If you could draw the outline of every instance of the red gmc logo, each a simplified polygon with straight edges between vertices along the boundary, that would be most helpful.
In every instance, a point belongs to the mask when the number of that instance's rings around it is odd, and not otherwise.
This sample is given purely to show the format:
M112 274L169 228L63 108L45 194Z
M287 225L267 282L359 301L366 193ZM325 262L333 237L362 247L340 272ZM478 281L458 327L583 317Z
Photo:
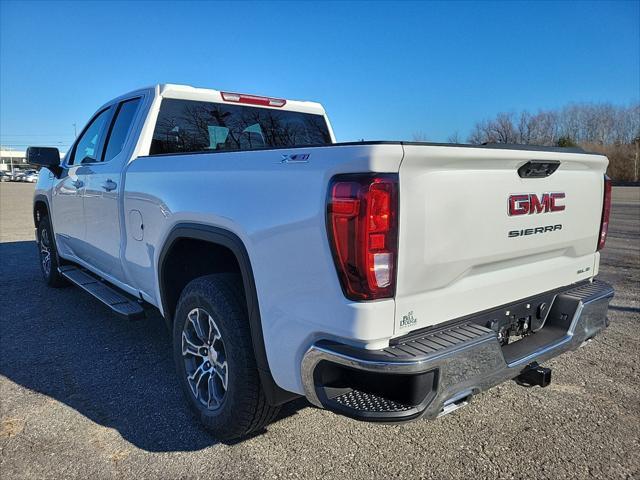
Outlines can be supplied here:
M555 192L551 193L543 193L540 198L535 194L520 194L510 195L508 201L508 216L527 215L561 211L565 209L565 205L558 205L557 201L565 198L565 193L561 192Z

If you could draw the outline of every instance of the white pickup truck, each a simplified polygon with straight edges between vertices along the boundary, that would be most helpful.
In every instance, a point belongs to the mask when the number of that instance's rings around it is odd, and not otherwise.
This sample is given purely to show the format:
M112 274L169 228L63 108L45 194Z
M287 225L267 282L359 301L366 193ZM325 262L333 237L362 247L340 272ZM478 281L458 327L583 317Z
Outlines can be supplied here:
M126 94L101 106L61 161L56 148L29 147L28 162L45 168L37 183L33 208L42 272L48 285L76 284L122 316L140 319L151 308L158 309L172 333L178 380L190 404L202 422L220 438L238 438L266 425L276 414L280 405L301 395L316 405L357 419L386 422L439 417L467 403L472 396L510 378L527 385L547 386L551 371L538 364L581 345L605 328L613 288L595 278L607 233L611 186L605 175L607 158L579 150L498 145L471 146L398 142L336 143L324 109L319 104L173 85L160 85Z

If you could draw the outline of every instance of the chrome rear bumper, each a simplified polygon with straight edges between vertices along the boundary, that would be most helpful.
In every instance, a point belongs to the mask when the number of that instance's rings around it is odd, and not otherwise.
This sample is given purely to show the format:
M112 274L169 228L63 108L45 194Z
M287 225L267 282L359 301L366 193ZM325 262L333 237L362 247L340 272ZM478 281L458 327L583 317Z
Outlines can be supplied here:
M321 341L311 346L304 356L302 364L302 379L307 399L314 404L360 419L375 421L403 421L423 416L433 418L453 410L472 396L517 376L533 362L541 363L562 353L577 348L606 327L608 305L614 294L613 288L604 282L594 281L554 293L553 300L543 327L537 332L507 346L501 346L494 331L473 322L473 318L451 323L444 327L433 329L383 350L365 350L330 341ZM405 388L403 381L409 385L407 394L399 392ZM385 389L384 384L395 386Z

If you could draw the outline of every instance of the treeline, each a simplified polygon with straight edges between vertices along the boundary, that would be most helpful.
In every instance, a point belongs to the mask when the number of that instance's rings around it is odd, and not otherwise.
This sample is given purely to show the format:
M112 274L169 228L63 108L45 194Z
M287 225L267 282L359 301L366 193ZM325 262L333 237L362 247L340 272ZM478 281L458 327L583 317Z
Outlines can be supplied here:
M590 151L596 151L607 155L610 161L608 173L615 181L638 181L639 167L638 152L640 145L640 103L627 106L617 106L606 103L601 104L573 104L558 110L541 111L535 114L525 111L518 113L499 113L495 118L478 122L472 130L467 140L470 144L495 143L503 143L569 147L578 146Z

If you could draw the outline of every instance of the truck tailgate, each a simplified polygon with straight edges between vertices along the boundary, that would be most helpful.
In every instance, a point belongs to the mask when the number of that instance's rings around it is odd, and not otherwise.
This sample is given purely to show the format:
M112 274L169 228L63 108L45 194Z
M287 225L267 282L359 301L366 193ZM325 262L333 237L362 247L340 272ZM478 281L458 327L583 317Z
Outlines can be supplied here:
M609 161L604 156L578 153L417 145L404 145L404 157L400 167L400 210L395 325L395 335L402 335L411 331L505 304L589 278L596 274L598 255L596 251L603 203L603 176ZM537 213L514 215L508 210L510 196L536 194L536 199L544 201L543 194L559 193L557 204L566 207L561 210ZM518 168L532 160L557 160L561 164L553 174L542 178L520 178Z

